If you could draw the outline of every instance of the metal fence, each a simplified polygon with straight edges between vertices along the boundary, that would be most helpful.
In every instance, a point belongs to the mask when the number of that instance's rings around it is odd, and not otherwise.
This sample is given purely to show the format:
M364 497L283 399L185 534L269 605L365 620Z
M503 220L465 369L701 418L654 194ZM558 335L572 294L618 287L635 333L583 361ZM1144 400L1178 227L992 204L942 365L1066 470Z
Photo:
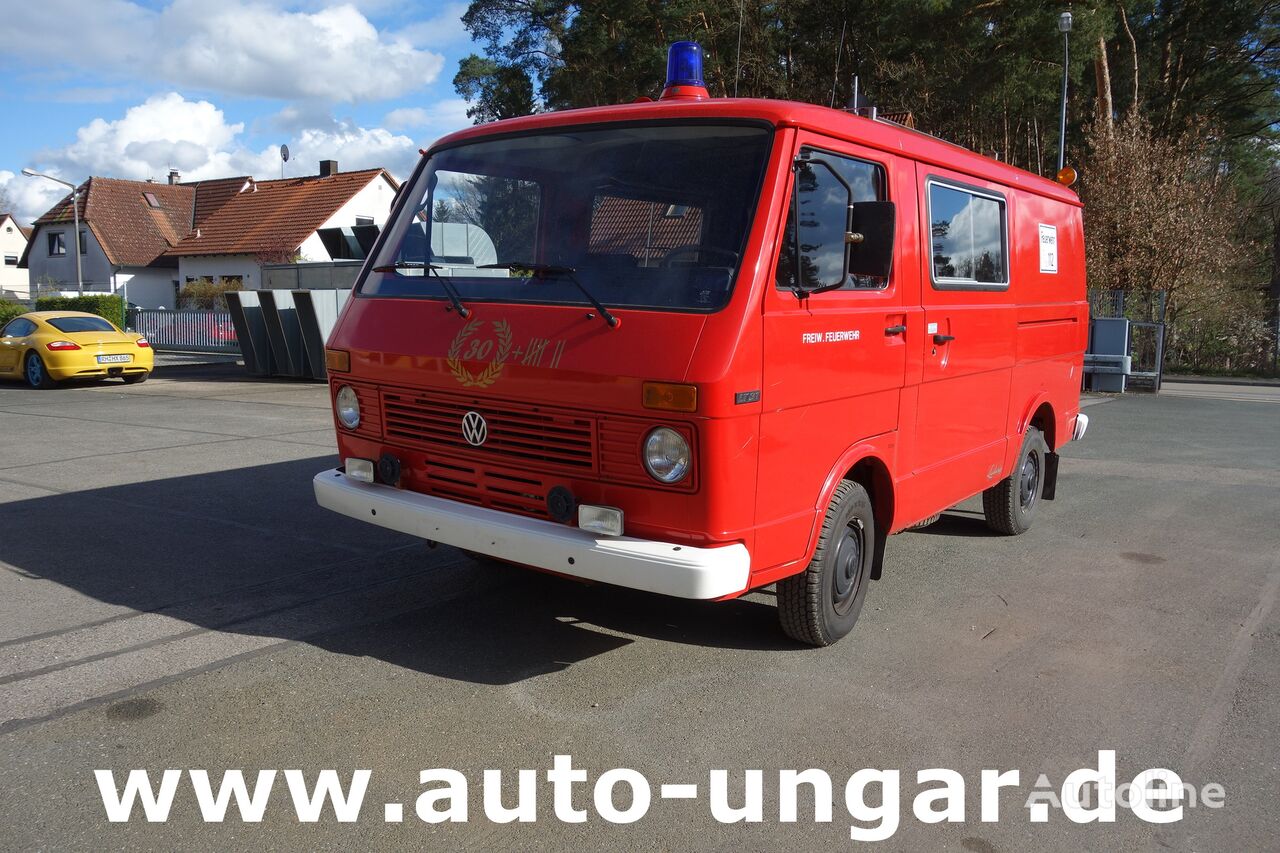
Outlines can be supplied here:
M239 354L240 347L230 313L225 311L194 310L130 309L127 323L133 330L143 334L157 351L217 353Z

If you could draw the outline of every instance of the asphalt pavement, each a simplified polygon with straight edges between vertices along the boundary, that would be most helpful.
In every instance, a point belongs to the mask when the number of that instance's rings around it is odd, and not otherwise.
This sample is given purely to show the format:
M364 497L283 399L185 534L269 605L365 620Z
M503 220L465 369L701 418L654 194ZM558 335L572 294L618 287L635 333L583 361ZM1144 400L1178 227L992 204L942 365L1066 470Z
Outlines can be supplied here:
M251 381L232 365L164 369L142 386L107 384L42 392L0 385L0 849L368 849L391 846L449 849L839 849L852 844L842 787L859 768L901 769L901 821L884 850L1262 850L1280 845L1280 390L1180 385L1172 394L1123 396L1091 406L1088 438L1064 449L1058 493L1024 537L990 535L971 500L925 530L894 536L855 633L828 650L797 647L777 630L771 590L722 604L680 601L470 562L465 556L316 509L310 476L336 462L326 391L319 384ZM281 777L262 822L204 822L185 775L166 823L108 823L93 771L110 768L121 781L130 769L202 768L217 780L227 768L300 770L372 771L359 821L300 823ZM1073 769L1097 766L1097 750L1115 750L1121 782L1150 767L1173 768L1191 785L1222 784L1225 806L1188 808L1182 821L1157 827L1123 811L1113 823L1074 824L1060 810L1033 824L1022 804L1040 773L1057 786ZM482 813L482 770L503 769L506 802L514 802L516 769L550 770L555 754L570 754L592 781L609 768L635 768L654 786L649 813L628 826L602 820L585 783L574 797L591 816L581 825L556 819L545 783L539 782L536 823L494 824ZM421 769L454 768L471 780L468 823L427 824L414 815ZM964 822L925 824L912 816L917 769L954 768L968 781ZM834 820L817 823L804 793L798 823L779 822L778 770L824 768L835 782ZM763 821L722 825L708 811L709 773L729 770L729 802L743 802L745 769L763 769ZM981 769L1020 770L1023 789L1003 797L1000 822L980 821L978 785ZM660 798L662 784L698 784L699 800ZM403 805L403 822L387 822L386 803Z

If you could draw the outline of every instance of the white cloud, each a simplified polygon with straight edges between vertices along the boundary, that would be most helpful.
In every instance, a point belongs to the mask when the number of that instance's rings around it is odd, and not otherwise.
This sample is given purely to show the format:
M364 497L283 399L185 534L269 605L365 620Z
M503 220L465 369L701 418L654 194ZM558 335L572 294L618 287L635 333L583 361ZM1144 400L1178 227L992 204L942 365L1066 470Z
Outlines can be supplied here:
M315 175L321 159L336 159L343 171L383 166L399 179L408 177L419 157L418 148L444 134L468 125L463 100L448 99L405 111L421 141L396 131L402 126L365 127L350 119L335 119L332 114L308 102L284 109L272 119L278 128L290 127L279 141L255 151L245 139L245 124L228 121L222 109L207 100L190 100L177 93L166 93L128 108L118 119L97 118L80 128L70 144L39 151L30 165L76 184L91 175L141 180L164 180L170 168L178 168L184 180L201 180L247 174L266 179L280 177L279 142L287 142L292 156L285 173L292 176ZM66 193L49 181L31 179L0 171L0 188L12 201L19 218L25 222L35 219Z
M6 25L0 32L0 53L57 65L70 64L103 75L129 79L140 78L246 96L291 99L316 98L339 102L390 99L419 89L435 80L444 65L441 54L418 47L409 37L382 34L356 6L349 3L310 11L290 11L252 0L175 0L158 12L126 0L44 0L40 3L17 4L6 12Z
M468 4L464 2L449 2L432 18L410 24L399 31L398 35L418 47L443 47L453 44L470 42L470 36L460 20L467 9Z
M0 170L0 194L7 198L11 204L13 213L22 225L29 225L41 214L50 208L69 193L67 189L53 182L39 178L29 178L7 170Z
M468 104L464 99L454 98L440 101L428 107L411 107L394 109L387 113L383 120L383 124L390 129L425 129L439 136L470 125L471 121L466 114Z

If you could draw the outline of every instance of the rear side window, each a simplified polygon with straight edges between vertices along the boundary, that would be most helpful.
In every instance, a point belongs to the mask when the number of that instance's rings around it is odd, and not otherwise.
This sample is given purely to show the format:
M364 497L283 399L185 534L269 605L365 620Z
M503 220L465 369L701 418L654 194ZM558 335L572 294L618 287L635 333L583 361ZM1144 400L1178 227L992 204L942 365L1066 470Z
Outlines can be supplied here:
M66 333L89 332L112 332L116 331L115 327L104 319L96 317L62 317L47 320L48 324L60 331Z
M22 318L16 318L9 323L0 333L0 337L24 337L28 335L36 328L34 323L29 320Z
M942 289L1000 289L1008 286L1006 203L1004 199L996 194L978 191L971 188L930 181L928 191L931 237L932 276L935 287Z

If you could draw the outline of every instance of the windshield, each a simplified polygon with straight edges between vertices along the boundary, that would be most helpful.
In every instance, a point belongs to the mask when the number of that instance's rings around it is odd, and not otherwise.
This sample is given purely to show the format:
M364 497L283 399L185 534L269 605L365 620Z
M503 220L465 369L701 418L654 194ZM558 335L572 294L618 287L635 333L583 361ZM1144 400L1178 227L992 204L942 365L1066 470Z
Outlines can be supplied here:
M66 333L89 332L113 332L117 331L115 327L104 319L93 317L64 317L47 319L47 323L59 331Z
M714 311L727 303L756 206L771 138L770 129L756 125L674 123L660 125L554 129L532 134L465 144L433 153L387 238L360 292L367 295L448 297L444 284L451 284L463 302L478 301L590 304L589 294L608 307Z

